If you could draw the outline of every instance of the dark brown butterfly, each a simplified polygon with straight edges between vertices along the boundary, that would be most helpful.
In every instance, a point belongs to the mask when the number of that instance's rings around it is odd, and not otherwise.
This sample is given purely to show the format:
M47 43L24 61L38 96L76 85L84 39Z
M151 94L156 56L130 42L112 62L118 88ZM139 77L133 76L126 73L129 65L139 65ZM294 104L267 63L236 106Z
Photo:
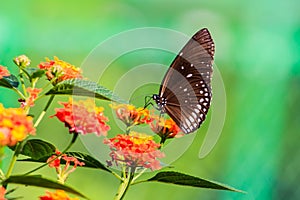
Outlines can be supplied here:
M173 119L183 132L187 134L197 130L205 119L211 103L212 93L211 83L213 59L214 59L215 46L208 29L204 28L197 32L187 43L176 57L165 75L160 88L159 93L152 96L153 100L157 103L159 109L162 113L166 113Z

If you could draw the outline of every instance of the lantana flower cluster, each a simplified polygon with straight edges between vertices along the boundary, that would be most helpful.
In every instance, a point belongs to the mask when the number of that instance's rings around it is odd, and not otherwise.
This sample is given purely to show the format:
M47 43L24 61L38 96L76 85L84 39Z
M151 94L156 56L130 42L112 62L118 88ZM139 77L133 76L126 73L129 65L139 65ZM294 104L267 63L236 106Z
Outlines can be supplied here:
M129 167L134 168L142 167L143 168L148 168L152 170L156 170L161 168L160 162L156 159L164 157L164 154L157 149L161 146L155 142L152 137L148 135L135 132L130 132L128 135L124 134L119 134L115 137L105 140L104 143L109 145L111 151L110 155L113 161L116 165L123 164Z
M39 68L45 70L46 70L46 75L48 79L48 80L52 81L52 79L54 79L53 82L55 84L65 80L77 78L81 79L82 78L83 78L81 70L73 65L64 61L59 59L58 57L54 57L54 60L50 60L49 58L46 58L46 62L43 62L39 64Z
M35 133L35 129L33 125L33 120L31 116L28 116L22 108L5 108L1 103L0 106L0 146L13 146L18 142L22 141L26 138L28 134L34 135Z
M70 98L68 102L61 102L59 103L65 107L61 108L57 108L55 116L61 121L65 123L65 126L69 128L69 133L78 133L84 135L90 133L94 133L99 136L101 135L106 136L107 132L110 128L106 123L108 119L103 113L104 107L97 107L92 99L74 101Z
M5 66L0 65L0 79L1 79L6 76L9 76L10 74L8 70Z
M165 156L160 150L161 144L156 143L153 139L153 137L145 134L129 131L129 134L120 134L110 139L104 141L105 144L109 145L111 152L110 154L111 160L106 161L110 167L113 163L117 166L120 165L135 168L139 167L144 168L148 168L152 170L156 170L161 168L161 165L158 159ZM121 104L117 105L113 104L111 106L115 111L118 118L129 128L137 125L144 124L148 124L155 133L161 137L161 143L163 143L166 139L173 138L180 132L180 129L172 119L163 119L151 113L148 109L144 108L136 108L135 106L126 104Z
M47 163L49 163L49 167L57 169L56 170L57 175L58 179L58 182L63 183L65 182L70 173L74 172L77 166L82 166L86 164L84 162L80 162L77 158L70 156L65 155L67 154L61 154L57 149L56 154L55 154L48 158ZM65 162L65 166L63 167L61 166L61 162L63 161ZM73 163L73 167L69 166Z
M57 190L54 192L46 192L46 195L42 196L39 197L40 200L79 200L79 198L73 198L69 197L67 193L65 191L61 190Z

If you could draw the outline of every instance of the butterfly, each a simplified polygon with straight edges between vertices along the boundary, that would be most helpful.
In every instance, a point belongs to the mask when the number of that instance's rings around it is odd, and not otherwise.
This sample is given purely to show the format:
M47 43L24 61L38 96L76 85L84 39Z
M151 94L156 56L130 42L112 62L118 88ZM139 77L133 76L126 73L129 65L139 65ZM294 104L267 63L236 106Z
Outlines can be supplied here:
M161 113L167 113L175 122L185 134L191 133L198 129L205 119L211 104L212 92L211 84L213 59L214 61L215 46L212 38L207 28L203 28L192 36L192 37L187 43L176 57L170 66L163 79L158 94L154 94L152 98L156 103Z

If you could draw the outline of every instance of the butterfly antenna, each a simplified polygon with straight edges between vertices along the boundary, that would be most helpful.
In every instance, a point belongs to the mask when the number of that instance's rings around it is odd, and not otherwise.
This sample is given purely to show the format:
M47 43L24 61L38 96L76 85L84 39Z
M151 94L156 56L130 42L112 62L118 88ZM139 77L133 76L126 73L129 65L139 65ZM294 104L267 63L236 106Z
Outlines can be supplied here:
M145 100L144 109L148 107L150 105L154 106L153 105L152 101L151 103L152 97L151 96L145 96Z

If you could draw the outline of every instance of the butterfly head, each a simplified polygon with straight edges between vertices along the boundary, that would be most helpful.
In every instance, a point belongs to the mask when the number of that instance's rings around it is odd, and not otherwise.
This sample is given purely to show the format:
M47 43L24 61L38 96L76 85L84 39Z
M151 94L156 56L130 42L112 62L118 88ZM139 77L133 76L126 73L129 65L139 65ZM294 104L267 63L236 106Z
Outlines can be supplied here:
M165 112L165 108L164 108L167 103L167 102L166 98L162 97L158 96L160 95L154 94L152 97L152 98L156 103L158 107L158 110L162 111L160 112Z

